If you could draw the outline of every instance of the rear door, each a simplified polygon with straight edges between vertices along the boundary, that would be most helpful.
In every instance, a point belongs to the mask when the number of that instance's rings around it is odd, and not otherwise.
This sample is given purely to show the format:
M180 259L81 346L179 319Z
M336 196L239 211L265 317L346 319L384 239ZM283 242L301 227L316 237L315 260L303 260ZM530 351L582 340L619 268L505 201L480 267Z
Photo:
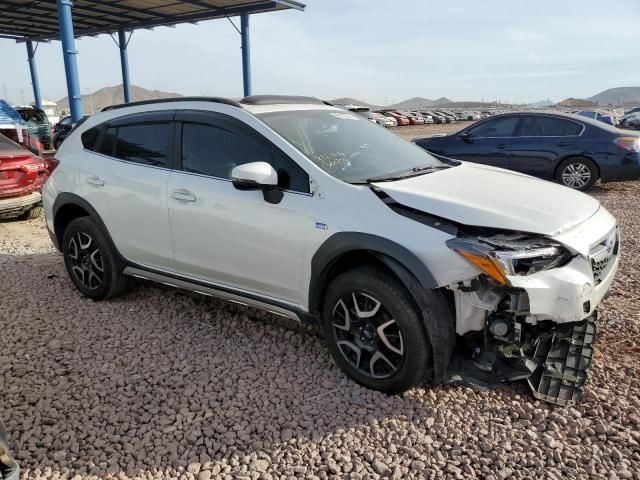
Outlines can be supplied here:
M173 266L173 255L168 218L167 195L167 184L172 165L172 152L174 125L174 111L140 113L120 118L95 128L100 131L86 130L82 135L87 153L80 167L80 180L84 197L96 210L102 219L119 251L128 260L144 266L170 270ZM98 137L91 146L91 141L94 134ZM88 145L93 151L87 150Z
M553 179L555 165L557 160L569 154L583 129L583 125L576 121L559 117L544 115L526 115L522 117L511 146L510 169L545 179Z
M518 116L509 116L488 120L457 135L449 142L443 155L460 160L503 168L508 168L512 137L518 122Z

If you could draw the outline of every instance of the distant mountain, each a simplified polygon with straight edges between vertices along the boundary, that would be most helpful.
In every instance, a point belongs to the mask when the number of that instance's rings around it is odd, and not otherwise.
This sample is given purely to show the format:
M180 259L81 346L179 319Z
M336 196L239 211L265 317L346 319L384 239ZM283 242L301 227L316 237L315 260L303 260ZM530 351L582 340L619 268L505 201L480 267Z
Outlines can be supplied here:
M378 106L362 101L347 97L330 100L329 103L336 105L356 105L366 107L372 110L376 110L382 107Z
M640 104L640 87L618 87L616 88L612 88L599 93L587 99L587 100L595 102L602 106L615 106L621 104L630 104L635 103Z
M120 104L124 102L123 89L122 85L102 88L90 94L83 94L83 108L85 113L98 112L104 107L116 104ZM176 93L164 92L156 90L148 90L142 87L131 85L132 101L150 100L164 98L173 98L183 96ZM68 97L65 97L57 101L58 109L69 111L69 106Z
M588 108L598 107L598 103L588 100L580 99L571 97L560 101L555 106L564 107Z
M547 99L548 100L543 100L536 102L528 104L528 106L533 107L548 107L553 105L553 102Z
M401 110L413 110L437 106L452 103L452 100L444 97L434 100L429 99L421 97L415 97L389 106L389 108Z
M443 97L436 100L433 100L421 97L416 97L394 104L386 106L374 105L361 100L357 100L349 97L335 99L330 101L330 103L335 104L357 105L367 107L373 110L385 109L404 110L414 110L428 108L453 103L450 99Z

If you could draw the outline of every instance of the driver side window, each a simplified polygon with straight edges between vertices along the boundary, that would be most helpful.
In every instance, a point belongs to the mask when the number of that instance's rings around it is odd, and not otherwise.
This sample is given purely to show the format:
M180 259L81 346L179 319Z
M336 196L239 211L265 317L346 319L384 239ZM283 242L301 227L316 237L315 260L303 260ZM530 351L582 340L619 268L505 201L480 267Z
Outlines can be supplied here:
M512 137L519 117L515 116L497 119L486 122L476 128L471 130L470 133L473 137L481 138L502 137Z
M234 121L223 121L218 124L189 122L185 121L182 125L182 134L181 149L182 167L184 171L230 180L233 168L239 165L255 162L269 162L278 173L278 186L283 189L306 193L310 193L309 178L305 171L268 141L255 132L241 125L233 125Z

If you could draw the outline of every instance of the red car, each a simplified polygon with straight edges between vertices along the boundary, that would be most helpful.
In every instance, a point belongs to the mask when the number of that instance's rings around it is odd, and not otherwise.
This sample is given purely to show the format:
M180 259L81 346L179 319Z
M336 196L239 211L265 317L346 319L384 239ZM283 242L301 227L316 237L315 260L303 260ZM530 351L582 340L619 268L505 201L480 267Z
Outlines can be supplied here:
M396 119L398 126L407 126L411 124L410 120L402 115L396 112L392 111L387 111L382 113L385 114L383 115L392 117Z
M41 190L51 171L55 166L57 162L53 160L43 160L1 134L0 137L0 216L17 216L22 219L30 219L38 217L42 213L41 198Z

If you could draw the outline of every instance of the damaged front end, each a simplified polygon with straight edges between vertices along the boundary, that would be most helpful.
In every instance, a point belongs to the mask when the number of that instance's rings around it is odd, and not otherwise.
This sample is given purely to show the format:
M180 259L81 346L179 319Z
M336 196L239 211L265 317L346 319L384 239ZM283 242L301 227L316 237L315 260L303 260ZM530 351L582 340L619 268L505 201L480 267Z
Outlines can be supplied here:
M616 228L607 235L607 268L596 270L592 259L569 250L561 244L546 237L507 232L496 233L476 231L471 234L461 234L447 242L449 247L482 272L478 277L449 285L455 297L456 331L459 341L450 367L449 382L461 382L477 388L488 388L512 381L527 380L536 398L563 405L572 405L579 401L593 355L593 347L596 331L596 308L608 289L617 267L618 235Z

